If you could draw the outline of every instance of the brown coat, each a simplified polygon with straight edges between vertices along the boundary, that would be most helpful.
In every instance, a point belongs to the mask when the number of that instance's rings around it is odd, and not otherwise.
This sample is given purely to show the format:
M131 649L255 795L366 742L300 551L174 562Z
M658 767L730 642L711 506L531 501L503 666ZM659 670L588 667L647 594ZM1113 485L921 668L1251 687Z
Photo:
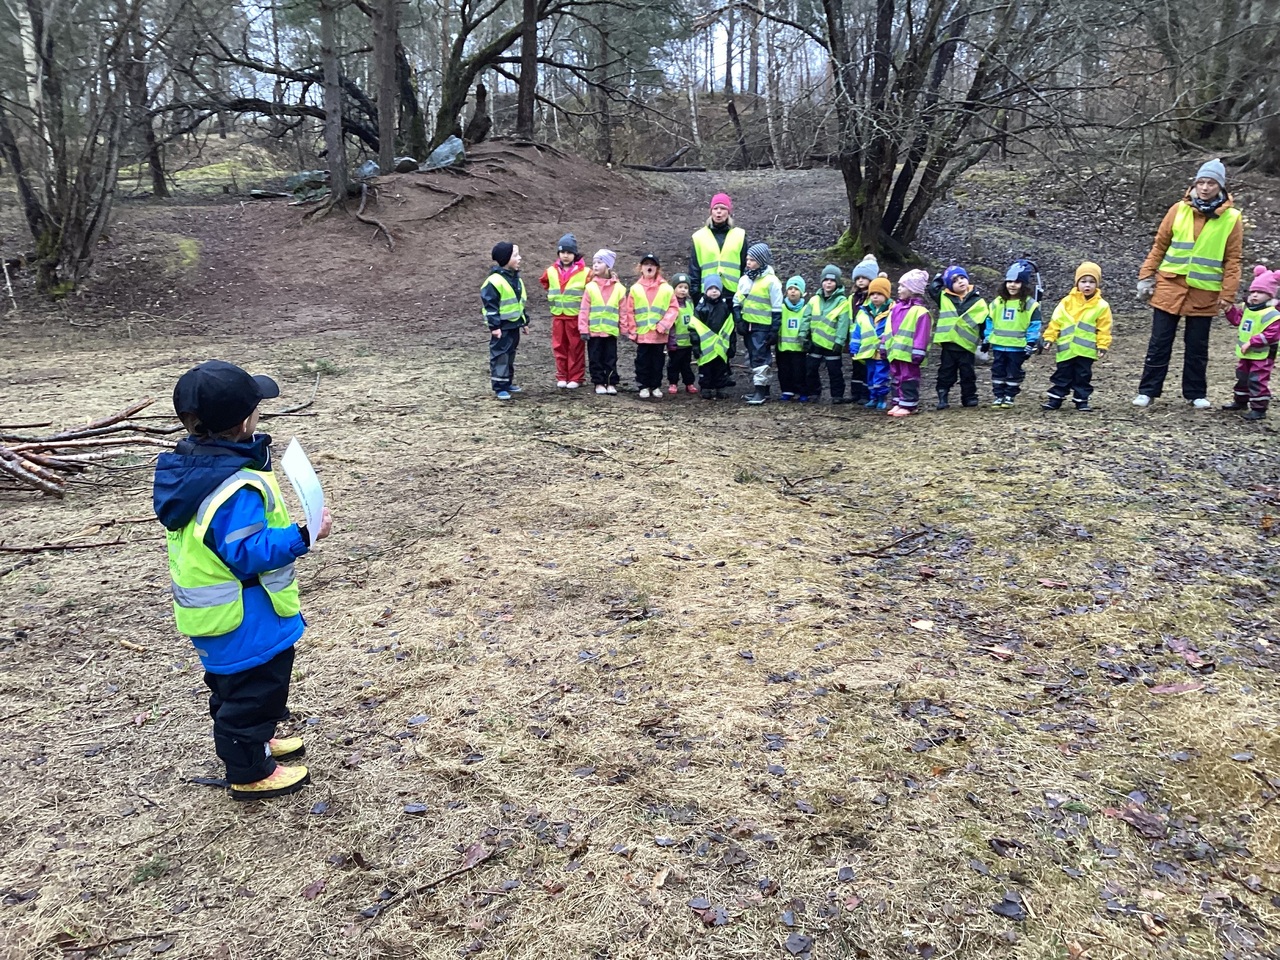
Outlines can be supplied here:
M1151 306L1175 316L1215 316L1225 306L1233 302L1240 282L1243 234L1243 219L1239 220L1227 241L1224 254L1222 291L1212 291L1189 287L1184 277L1157 271L1171 240L1174 221L1181 205L1189 201L1186 197L1169 208L1158 228L1154 243L1139 272L1139 280L1156 276L1156 287L1150 301ZM1198 211L1194 215L1193 236L1198 237L1208 218ZM1233 206L1233 200L1229 197L1221 209L1225 210Z

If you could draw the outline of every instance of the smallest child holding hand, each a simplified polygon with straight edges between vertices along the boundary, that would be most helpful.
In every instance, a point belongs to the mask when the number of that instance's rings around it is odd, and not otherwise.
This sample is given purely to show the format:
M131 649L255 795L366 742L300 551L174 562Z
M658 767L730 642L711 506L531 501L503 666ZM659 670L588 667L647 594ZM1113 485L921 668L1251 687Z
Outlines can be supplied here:
M1068 393L1073 392L1077 412L1092 412L1089 400L1093 390L1091 379L1094 360L1104 359L1111 344L1112 315L1109 305L1100 295L1101 269L1096 263L1085 261L1076 269L1074 290L1060 302L1044 335L1045 346L1057 343L1056 359L1057 364L1043 409L1056 410L1060 408Z
M787 280L782 307L782 318L776 348L776 359L781 399L788 402L795 400L807 403L806 386L805 346L808 335L808 320L805 297L806 283L802 277L796 275Z
M1276 298L1280 283L1280 271L1269 271L1259 264L1254 269L1254 276L1243 308L1237 305L1227 310L1226 317L1238 330L1236 379L1233 402L1223 406L1224 410L1246 410L1243 420L1264 420L1270 397L1269 382L1280 342L1280 312L1276 308Z
M690 297L690 276L685 273L677 273L672 278L677 316L668 336L667 348L668 354L667 374L669 383L668 393L673 395L679 393L679 386L682 380L687 393L698 394L692 363L693 350L689 322L693 317L694 305Z

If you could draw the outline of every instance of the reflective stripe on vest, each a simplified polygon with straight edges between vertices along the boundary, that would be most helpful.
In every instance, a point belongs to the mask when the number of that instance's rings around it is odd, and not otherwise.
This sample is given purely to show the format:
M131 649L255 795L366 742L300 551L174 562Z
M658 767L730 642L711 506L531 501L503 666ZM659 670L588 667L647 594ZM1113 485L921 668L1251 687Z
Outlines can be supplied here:
M620 281L615 280L611 289L608 302L604 298L597 280L591 280L585 288L589 299L588 329L590 334L617 336L619 331L619 308L624 295L623 287Z
M786 352L802 351L804 347L802 332L802 319L807 308L807 303L803 301L798 305L792 305L789 300L783 299L782 317L778 340L778 350Z
M1227 242L1241 216L1238 210L1230 208L1222 212L1218 217L1206 219L1198 237L1194 235L1195 211L1191 204L1183 201L1174 220L1171 239L1163 260L1158 268L1159 272L1184 276L1189 287L1214 291L1222 290L1224 257Z
M727 361L729 348L734 326L734 317L730 314L725 319L720 330L716 332L696 316L690 322L690 328L699 337L699 349L698 364L701 366L717 358Z
M691 338L689 330L689 325L694 315L692 302L686 300L683 305L679 305L678 313L672 329L677 348L687 348L691 346Z
M1106 301L1099 297L1090 303L1086 303L1079 316L1073 316L1066 308L1066 301L1060 304L1055 313L1054 319L1061 324L1057 340L1056 359L1058 363L1076 357L1097 358L1097 320L1110 309Z
M871 313L863 309L859 309L852 322L857 326L859 348L852 356L854 360L863 361L874 358L879 346L878 336L875 321ZM851 333L850 342L851 349L854 339Z
M993 326L992 333L989 341L992 346L1008 349L1021 349L1026 347L1026 336L1034 311L1040 305L1033 299L1029 298L1020 306L1021 300L1010 301L998 296L992 304L990 314Z
M940 308L934 338L935 343L952 343L962 347L969 352L975 352L982 338L982 329L989 311L988 305L981 297L962 314L959 313L954 298L944 290L939 296Z
M648 300L644 287L638 282L632 285L629 292L632 302L637 336L650 334L656 331L663 316L669 307L674 294L673 288L664 281L659 285L652 303Z
M924 306L918 305L910 308L902 321L897 333L890 337L886 346L887 359L891 361L910 362L913 358L914 340L920 317L928 312Z
M482 289L487 286L491 286L498 291L500 297L499 312L499 319L501 323L516 323L522 321L527 300L527 292L523 283L521 283L521 293L518 298L507 280L498 273L490 273L482 285ZM482 317L487 323L488 318L482 309Z
M583 293L590 274L590 269L583 265L572 273L562 288L561 286L558 265L553 265L547 270L548 288L548 298L551 314L558 316L576 316L580 307Z
M1254 337L1264 333L1269 327L1280 320L1280 312L1270 305L1258 308L1246 308L1240 324L1237 351L1238 359L1261 360L1275 355L1276 347L1273 343L1261 347L1249 347L1247 342Z
M242 469L224 481L205 498L190 521L180 530L166 532L175 617L179 631L190 637L218 636L232 632L243 623L243 585L224 562L204 541L217 510L243 488L250 487L263 497L268 528L278 529L290 526L291 522L276 479L270 472ZM299 596L293 561L284 566L258 574L258 582L264 588L277 615L290 618L299 612Z
M827 302L821 296L815 295L808 301L809 335L813 344L828 350L841 348L845 345L839 341L839 326L842 315L852 317L851 302L842 294L836 294Z
M726 234L723 247L718 244L710 228L705 226L691 235L702 279L712 274L718 274L723 284L722 294L731 294L736 292L741 275L742 255L746 237L744 229L733 227Z
M744 322L759 325L771 325L773 309L771 291L776 287L780 288L781 282L769 267L754 280L746 296L737 300L741 305L741 315Z

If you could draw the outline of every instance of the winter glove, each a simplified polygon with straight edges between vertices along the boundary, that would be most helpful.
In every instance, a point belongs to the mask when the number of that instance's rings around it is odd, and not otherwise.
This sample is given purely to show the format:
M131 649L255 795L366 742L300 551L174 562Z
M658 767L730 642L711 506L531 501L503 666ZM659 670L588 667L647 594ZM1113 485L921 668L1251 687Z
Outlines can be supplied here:
M979 344L978 350L983 353L990 353L990 345L988 340L984 339Z
M1224 314L1227 321L1233 326L1239 326L1243 317L1243 309L1238 305L1234 304L1226 310Z
M1097 358L1099 361L1103 361L1107 358L1108 351L1107 349L1099 349Z
M1152 277L1144 279L1139 279L1137 283L1137 297L1141 302L1145 302L1149 301L1155 290L1156 284L1156 277Z
M1038 353L1037 347L1038 343L1027 343L1024 348L1025 356L1029 358L1034 354Z

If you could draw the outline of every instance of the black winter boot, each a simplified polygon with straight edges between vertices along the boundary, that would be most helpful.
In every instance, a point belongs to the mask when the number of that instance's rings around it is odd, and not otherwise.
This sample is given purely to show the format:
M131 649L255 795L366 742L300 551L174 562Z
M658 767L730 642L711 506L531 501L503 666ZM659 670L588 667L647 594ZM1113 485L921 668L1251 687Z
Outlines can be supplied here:
M1221 406L1221 409L1225 411L1236 411L1248 409L1248 403L1237 398L1234 398L1232 402Z
M1063 399L1051 396L1041 405L1041 409L1049 411L1055 411L1061 408Z
M939 410L944 410L950 408L949 397L949 391L937 390L938 401L936 409Z
M1243 420L1250 421L1256 421L1264 419L1266 415L1266 411L1263 409L1251 409L1241 417Z

